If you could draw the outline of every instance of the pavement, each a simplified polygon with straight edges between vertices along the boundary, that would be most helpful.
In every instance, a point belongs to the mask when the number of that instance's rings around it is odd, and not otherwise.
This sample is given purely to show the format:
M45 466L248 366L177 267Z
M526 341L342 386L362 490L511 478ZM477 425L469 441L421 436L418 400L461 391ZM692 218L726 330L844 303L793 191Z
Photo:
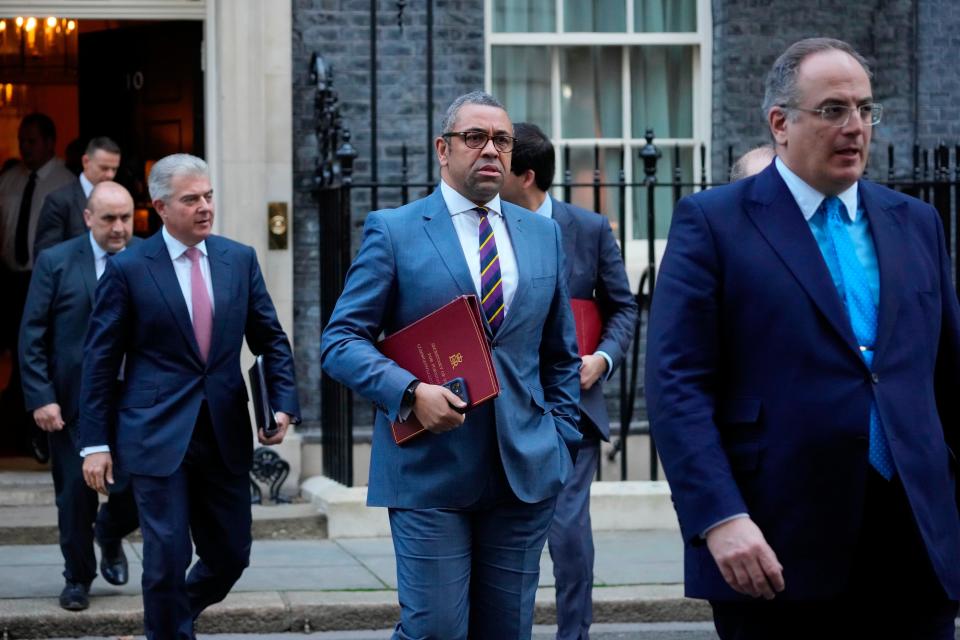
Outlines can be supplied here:
M289 540L254 540L250 566L225 601L208 609L198 620L198 632L209 634L261 634L291 632L308 633L392 628L398 618L395 562L390 538L368 538ZM90 609L77 613L63 611L56 602L63 585L62 558L57 545L0 545L0 637L9 639L131 635L142 633L142 604L139 585L142 572L142 545L135 541L124 542L130 566L130 584L117 588L98 578L92 585ZM675 531L601 531L595 533L595 623L666 623L710 621L710 612L706 603L682 598L682 541ZM555 622L552 564L546 549L541 559L540 587L537 594L536 623L544 626ZM610 635L617 638L649 636Z

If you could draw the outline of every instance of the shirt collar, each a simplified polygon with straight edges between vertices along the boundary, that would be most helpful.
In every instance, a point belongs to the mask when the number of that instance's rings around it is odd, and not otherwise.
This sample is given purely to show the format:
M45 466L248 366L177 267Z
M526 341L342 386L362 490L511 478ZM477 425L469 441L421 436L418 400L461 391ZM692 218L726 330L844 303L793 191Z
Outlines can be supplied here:
M108 255L108 252L103 249L96 241L91 230L90 232L89 230L88 235L95 259L98 260L104 258ZM124 247L119 250L121 251L125 250L126 247Z
M778 155L775 160L775 166L793 196L805 219L809 222L819 208L826 196L809 185L787 167ZM856 222L860 214L858 206L858 181L836 196L844 203L851 221Z
M170 234L164 225L161 231L163 239L166 245L169 254L172 261L178 259L190 248L181 242ZM207 251L204 240L194 246L205 256L207 256Z
M553 206L552 205L552 199L548 193L543 202L535 211L536 214L543 216L549 219L552 219Z
M84 193L88 199L94 187L93 183L87 178L82 171L79 176L79 180Z
M469 200L441 179L440 186L442 196L449 212L452 216L472 210L479 206ZM497 215L502 213L500 196L498 194L483 206L491 212Z

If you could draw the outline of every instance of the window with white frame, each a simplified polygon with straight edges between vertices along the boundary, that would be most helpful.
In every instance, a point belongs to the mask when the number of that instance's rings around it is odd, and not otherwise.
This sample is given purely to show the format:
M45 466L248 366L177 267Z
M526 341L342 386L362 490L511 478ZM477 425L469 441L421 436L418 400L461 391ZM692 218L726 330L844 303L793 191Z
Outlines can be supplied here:
M485 0L487 90L506 104L512 120L536 123L551 137L558 151L556 183L561 181L565 171L563 148L570 146L570 169L574 183L592 182L598 145L602 182L617 183L622 169L628 182L642 182L644 173L638 153L646 143L645 132L650 128L664 153L657 167L661 182L670 182L677 152L683 181L690 184L701 179L698 147L710 139L710 0ZM646 195L644 189L630 189L625 205L626 219L620 220L619 190L611 188L602 191L601 212L608 216L618 238L620 225L626 225L628 268L646 261ZM671 188L658 188L656 238L661 246L669 226L673 200ZM573 202L593 210L593 190L580 188L572 191Z

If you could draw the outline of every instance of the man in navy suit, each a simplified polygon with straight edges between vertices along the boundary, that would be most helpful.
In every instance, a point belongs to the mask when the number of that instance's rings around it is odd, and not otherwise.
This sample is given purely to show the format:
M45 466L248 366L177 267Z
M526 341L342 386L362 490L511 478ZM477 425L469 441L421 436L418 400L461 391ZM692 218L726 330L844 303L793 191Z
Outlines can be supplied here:
M88 484L102 493L113 480L113 462L130 474L144 541L143 577L144 621L147 639L194 639L194 622L204 608L223 599L248 564L251 542L251 517L248 475L253 458L247 393L239 362L244 337L253 353L264 357L270 403L280 429L271 439L258 432L261 445L279 444L299 412L291 348L276 316L253 249L211 233L214 217L213 194L205 161L179 153L159 160L151 171L148 184L155 209L163 221L161 232L110 260L98 288L86 344L81 385L80 420L84 475ZM120 393L106 392L120 371L125 356ZM199 559L187 574L191 559L191 535Z
M646 386L651 425L671 486L685 543L687 596L710 599L720 638L953 638L960 587L960 533L955 452L960 441L957 398L960 385L960 316L942 224L933 207L862 179L872 132L880 117L865 60L844 42L817 37L795 43L777 59L767 79L764 105L778 157L758 175L683 199L676 208L656 290L648 335Z
M102 181L111 181L115 178L121 159L119 146L109 137L96 137L90 140L81 159L83 169L77 179L72 181L47 195L43 203L37 223L37 229L34 241L34 255L39 255L42 250L74 237L85 233L86 229L84 214L86 203L94 187Z
M401 618L393 637L400 639L530 638L541 554L560 489L573 470L569 448L578 442L579 357L564 274L561 233L554 222L502 201L498 194L510 164L514 130L502 105L489 95L478 91L457 98L449 108L435 146L441 170L441 186L432 195L394 210L371 212L366 219L364 240L321 341L322 365L327 373L377 404L367 504L388 507L397 564ZM445 387L423 383L378 352L375 344L381 333L391 334L465 293L480 297L484 324L501 390L499 397L461 415L462 401ZM391 422L415 415L429 432L399 447L391 435Z
M583 438L576 457L574 472L561 491L548 537L548 544L554 568L558 629L557 640L587 640L592 619L592 595L594 550L589 509L591 484L599 462L601 440L609 441L609 418L602 384L622 362L632 337L637 315L636 303L630 289L622 258L606 217L557 200L548 194L555 172L555 152L551 141L535 124L518 123L513 126L516 142L512 155L511 170L507 173L501 195L505 200L524 207L546 218L553 218L560 227L566 259L565 277L571 298L595 300L600 310L604 325L596 352L581 356L580 381L580 428Z
M119 483L111 489L109 500L98 509L97 493L86 486L82 475L77 422L79 411L80 380L77 374L82 364L84 339L93 305L95 288L109 257L140 241L132 237L133 199L125 188L107 180L94 188L84 211L87 233L39 255L35 263L22 320L19 340L21 377L26 407L39 428L49 433L51 458L56 496L60 545L65 563L64 575L66 583L59 600L62 608L69 610L87 609L89 587L96 574L94 537L101 548L101 574L110 584L124 585L128 579L128 569L121 539L138 527L137 511L127 482Z

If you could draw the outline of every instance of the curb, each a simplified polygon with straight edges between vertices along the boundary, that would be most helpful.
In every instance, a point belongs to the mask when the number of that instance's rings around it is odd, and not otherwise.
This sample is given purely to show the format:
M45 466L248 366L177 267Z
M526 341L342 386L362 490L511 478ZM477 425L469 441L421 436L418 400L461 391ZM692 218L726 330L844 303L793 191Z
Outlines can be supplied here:
M392 628L399 617L396 590L378 591L325 591L285 592L273 591L232 593L225 601L207 609L198 620L197 631L203 633L259 633L337 631ZM75 613L61 610L53 598L11 599L0 601L0 633L11 639L81 636L128 635L142 634L142 604L140 596L109 596L91 599L90 610ZM707 621L712 619L707 602L683 598L681 585L643 585L645 586L594 587L594 621L600 623L676 622ZM555 622L554 589L542 588L538 590L535 614L535 624L551 624Z

